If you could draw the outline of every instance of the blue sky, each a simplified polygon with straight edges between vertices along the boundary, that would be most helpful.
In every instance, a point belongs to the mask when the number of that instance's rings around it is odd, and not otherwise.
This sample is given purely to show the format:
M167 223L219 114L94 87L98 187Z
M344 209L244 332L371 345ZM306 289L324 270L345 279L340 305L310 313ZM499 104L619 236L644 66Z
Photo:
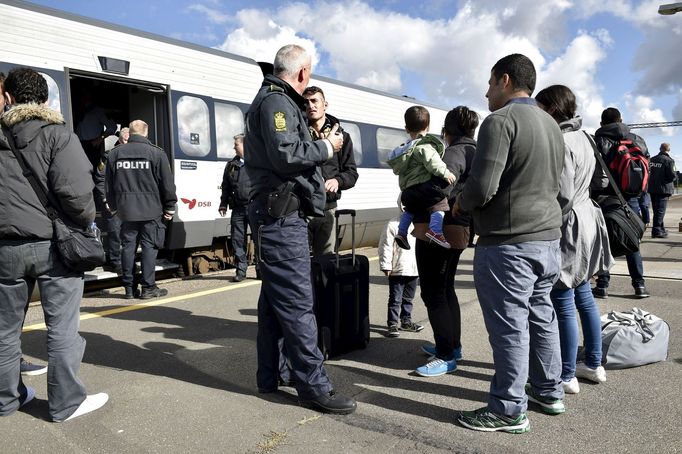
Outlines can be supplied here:
M619 107L627 123L682 120L682 13L672 16L657 15L658 5L669 1L587 0L437 0L329 1L274 2L259 0L184 0L146 1L36 0L35 3L142 30L232 52L259 60L271 61L277 48L289 42L297 42L309 48L317 61L314 71L319 74L401 95L407 95L445 107L466 104L483 114L487 113L484 95L490 68L500 57L513 52L525 53L534 61L538 70L538 90L555 82L567 85L577 94L585 128L592 131L598 127L600 112L607 106ZM671 143L674 157L682 164L682 127L664 129L638 129L634 131L644 137L654 154L662 141Z

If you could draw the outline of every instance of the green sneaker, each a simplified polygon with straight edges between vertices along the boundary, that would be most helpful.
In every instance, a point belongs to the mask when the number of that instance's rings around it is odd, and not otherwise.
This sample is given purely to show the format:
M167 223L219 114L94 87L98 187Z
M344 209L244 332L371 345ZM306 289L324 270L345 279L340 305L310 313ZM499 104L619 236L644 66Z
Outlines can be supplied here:
M525 391L528 397L528 400L539 405L544 413L552 415L557 415L565 412L565 407L563 399L559 399L550 397L544 397L537 394L533 389L530 383L525 384Z
M490 432L499 431L516 434L524 433L530 431L530 426L529 421L525 413L523 413L515 417L510 417L491 412L486 406L473 411L469 411L461 412L457 419L460 424L465 427L473 430Z

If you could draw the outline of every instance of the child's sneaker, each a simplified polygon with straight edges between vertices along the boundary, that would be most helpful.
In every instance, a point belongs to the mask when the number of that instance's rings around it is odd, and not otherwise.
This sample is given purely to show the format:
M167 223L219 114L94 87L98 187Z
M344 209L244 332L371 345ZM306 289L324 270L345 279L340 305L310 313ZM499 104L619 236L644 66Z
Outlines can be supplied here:
M399 332L398 325L396 324L392 324L388 326L387 335L387 337L397 337L401 334Z
M425 236L431 240L431 241L444 248L449 249L452 247L450 245L442 233L438 233L432 232L434 231L430 229L426 232Z
M399 233L397 233L394 238L397 245L401 248L406 250L410 250L411 248L409 243L405 234Z
M411 321L401 322L400 330L411 332L419 332L423 330L424 328L423 326L418 324Z

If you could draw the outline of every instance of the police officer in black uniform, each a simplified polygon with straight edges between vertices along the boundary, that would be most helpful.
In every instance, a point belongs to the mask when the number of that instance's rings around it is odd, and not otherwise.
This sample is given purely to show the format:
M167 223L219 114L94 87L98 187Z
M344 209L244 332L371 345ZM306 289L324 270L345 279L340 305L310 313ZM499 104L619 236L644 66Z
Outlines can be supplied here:
M310 80L311 58L303 48L297 45L286 45L278 51L274 63L274 75L267 75L246 116L245 148L247 152L245 163L251 184L249 216L252 232L258 232L261 276L263 280L258 306L257 352L258 356L257 385L261 393L277 391L280 354L277 342L283 337L291 367L291 377L295 383L300 404L327 413L348 414L356 410L356 402L351 398L335 393L323 365L323 357L317 345L318 334L314 312L306 216L322 216L326 198L320 166L343 146L343 141L336 125L326 139L312 141L303 112L304 100L301 95Z
M164 151L147 140L148 125L140 119L130 123L130 137L128 143L114 148L109 154L105 174L107 201L113 215L118 214L122 222L121 229L122 253L122 281L125 288L125 299L133 299L136 295L133 282L133 271L137 244L141 244L142 287L141 298L145 299L167 295L167 290L158 288L155 284L155 267L158 250L163 246L165 238L165 222L172 219L177 201L176 190L168 159Z
M664 223L664 218L669 197L675 192L676 171L674 159L670 155L670 144L666 143L662 143L660 147L660 152L650 160L650 176L648 190L651 197L653 212L653 224L651 234L653 238L668 238L668 232L665 228Z
M220 216L224 217L228 206L231 210L231 240L235 258L236 275L233 281L238 283L246 278L247 263L246 244L246 238L248 222L247 209L249 198L249 182L247 174L244 168L244 134L239 134L234 137L234 148L236 156L225 165L221 190L221 199L219 209Z

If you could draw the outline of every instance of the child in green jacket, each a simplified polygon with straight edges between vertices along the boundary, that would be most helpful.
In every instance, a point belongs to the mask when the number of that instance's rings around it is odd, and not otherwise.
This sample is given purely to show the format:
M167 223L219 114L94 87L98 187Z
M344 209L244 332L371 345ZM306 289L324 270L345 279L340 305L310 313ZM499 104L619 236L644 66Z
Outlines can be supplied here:
M405 128L412 140L394 149L389 155L388 163L399 177L399 185L402 192L401 201L405 209L401 217L395 241L402 249L411 249L407 239L407 232L416 212L427 211L431 212L429 227L426 236L435 243L445 248L451 248L444 236L442 227L445 211L449 209L447 197L447 188L455 182L455 177L448 169L442 158L444 151L444 145L440 140L427 134L430 123L430 116L428 110L421 106L411 106L405 113Z

